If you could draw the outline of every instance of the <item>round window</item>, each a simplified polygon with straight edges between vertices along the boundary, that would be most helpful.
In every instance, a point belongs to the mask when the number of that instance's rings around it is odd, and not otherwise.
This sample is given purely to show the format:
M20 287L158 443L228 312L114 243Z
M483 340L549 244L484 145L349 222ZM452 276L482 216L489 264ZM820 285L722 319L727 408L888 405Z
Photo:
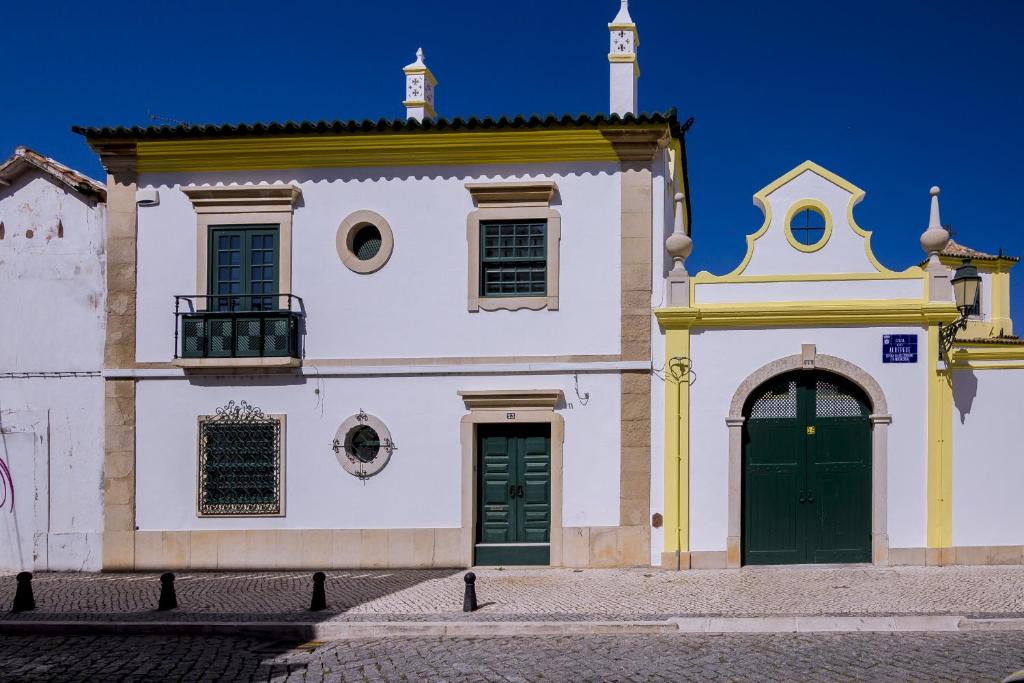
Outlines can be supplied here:
M353 251L358 258L363 261L368 261L376 256L379 252L381 247L382 239L381 233L377 227L371 224L366 224L357 229L353 238Z
M832 221L828 210L823 203L811 199L803 199L794 204L788 212L785 225L786 238L793 247L800 251L809 253L821 249L829 240L832 230Z
M826 225L825 219L821 212L816 209L807 207L798 211L793 216L790 223L790 230L796 240L800 243L808 246L817 244L825 233Z
M336 433L332 448L339 463L349 473L362 479L366 479L380 472L387 464L396 447L386 426L383 422L374 416L361 411L343 422Z

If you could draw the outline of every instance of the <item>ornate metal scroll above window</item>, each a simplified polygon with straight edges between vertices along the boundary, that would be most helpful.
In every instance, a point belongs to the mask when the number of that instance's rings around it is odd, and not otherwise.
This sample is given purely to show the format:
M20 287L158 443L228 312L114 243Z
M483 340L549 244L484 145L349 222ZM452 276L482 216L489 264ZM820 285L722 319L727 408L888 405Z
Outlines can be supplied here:
M283 513L281 472L282 468L282 423L280 418L266 415L258 408L244 402L231 402L217 409L215 416L200 417L198 511L201 516L278 515Z
M359 413L345 420L339 428L332 443L332 448L339 462L347 472L364 480L380 472L387 464L396 447L387 428L382 421L360 409Z

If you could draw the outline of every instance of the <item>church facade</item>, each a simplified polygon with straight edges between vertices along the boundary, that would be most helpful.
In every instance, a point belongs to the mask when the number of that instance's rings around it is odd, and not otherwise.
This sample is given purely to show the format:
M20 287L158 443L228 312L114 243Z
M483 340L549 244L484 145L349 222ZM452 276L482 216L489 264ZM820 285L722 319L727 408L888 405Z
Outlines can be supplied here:
M920 238L928 261L902 271L889 270L873 255L870 233L858 226L852 213L866 192L815 163L806 161L753 195L764 216L763 226L747 237L747 255L733 271L720 277L703 271L691 277L683 264L692 246L681 230L666 243L676 262L666 279L668 305L654 310L664 335L664 458L651 469L663 475L665 522L660 565L679 568L726 568L752 564L826 563L919 564L1020 564L1024 534L1015 505L1015 490L1024 479L1024 465L1013 447L1024 435L1013 398L1024 385L1024 342L1013 336L1008 306L1009 274L1017 259L977 252L952 243L939 218L939 188L932 188L929 227ZM965 304L956 304L952 286L976 268L978 289Z

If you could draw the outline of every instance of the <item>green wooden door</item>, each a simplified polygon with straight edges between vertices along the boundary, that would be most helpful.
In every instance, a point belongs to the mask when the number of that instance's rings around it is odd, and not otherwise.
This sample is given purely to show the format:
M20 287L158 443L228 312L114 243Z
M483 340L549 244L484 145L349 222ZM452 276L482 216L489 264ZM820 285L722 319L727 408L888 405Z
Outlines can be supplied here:
M550 502L550 430L547 424L520 424L516 425L481 425L478 430L478 496L476 564L549 564Z
M743 560L748 564L870 562L871 482L871 432L867 400L859 389L840 377L824 373L799 371L777 377L753 393L745 412L743 480Z

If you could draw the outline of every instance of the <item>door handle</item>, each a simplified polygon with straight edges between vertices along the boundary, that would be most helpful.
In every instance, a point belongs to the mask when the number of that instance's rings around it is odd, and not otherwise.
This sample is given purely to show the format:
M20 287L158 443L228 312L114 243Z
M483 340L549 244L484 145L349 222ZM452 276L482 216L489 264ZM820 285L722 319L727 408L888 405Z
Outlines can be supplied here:
M524 490L522 485L517 486L517 496L521 498L524 497Z
M511 498L515 498L516 496L516 489L515 485L510 485L509 490L509 497Z
M800 504L807 502L807 500L803 491L800 492L799 503L802 503Z
M813 490L809 490L811 491L808 491L807 502L809 503L813 503L815 499L814 500L814 495Z

